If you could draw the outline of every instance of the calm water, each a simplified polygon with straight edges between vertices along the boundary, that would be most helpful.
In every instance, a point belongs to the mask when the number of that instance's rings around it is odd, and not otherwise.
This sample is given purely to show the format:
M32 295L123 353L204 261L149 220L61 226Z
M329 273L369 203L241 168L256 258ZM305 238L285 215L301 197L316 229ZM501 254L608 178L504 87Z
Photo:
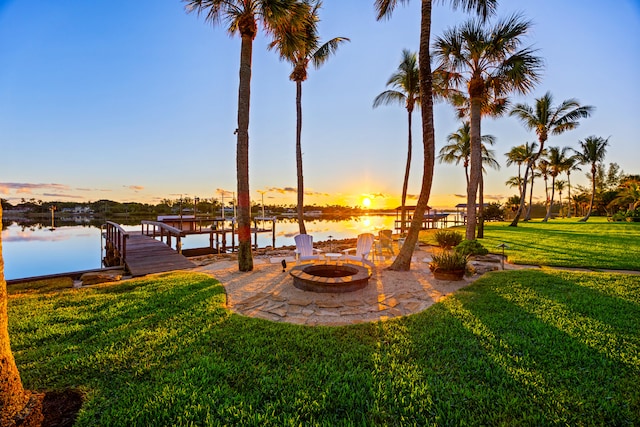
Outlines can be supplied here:
M101 233L98 227L86 225L51 227L40 225L25 227L13 223L2 231L2 241L5 266L5 276L6 280L44 275L100 268L102 256L101 251ZM357 217L347 220L309 220L305 222L307 233L314 235L314 241L328 240L330 235L333 239L354 238L362 232L371 232L375 234L382 229L393 229L395 215L382 216L373 215ZM276 247L295 245L294 237L298 232L298 226L295 220L278 220L276 224ZM208 247L208 235L193 235L183 239L183 248ZM258 234L258 246L263 247L272 245L272 233ZM141 226L124 226L126 230L139 231Z

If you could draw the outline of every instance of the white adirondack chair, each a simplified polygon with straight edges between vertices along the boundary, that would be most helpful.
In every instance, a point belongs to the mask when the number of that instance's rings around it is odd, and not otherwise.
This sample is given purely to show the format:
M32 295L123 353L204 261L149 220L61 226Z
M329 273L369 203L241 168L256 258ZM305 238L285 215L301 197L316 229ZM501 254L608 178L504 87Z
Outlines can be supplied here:
M365 233L358 235L356 246L356 248L351 248L343 250L344 255L344 259L358 262L362 262L363 266L366 264L373 266L373 261L368 259L371 253L373 245L375 238L373 234L369 233ZM355 251L355 256L349 253Z
M296 259L296 264L298 264L302 261L306 261L317 260L321 259L321 255L317 255L322 251L313 248L313 236L306 234L298 234L294 238L296 245L295 253Z

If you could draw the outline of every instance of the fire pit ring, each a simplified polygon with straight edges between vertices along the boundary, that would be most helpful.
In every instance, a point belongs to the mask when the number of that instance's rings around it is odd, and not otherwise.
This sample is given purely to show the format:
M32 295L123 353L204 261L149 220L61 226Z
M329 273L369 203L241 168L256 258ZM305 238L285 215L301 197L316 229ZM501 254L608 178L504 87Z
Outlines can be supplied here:
M346 263L341 264L313 264L299 265L292 268L290 274L293 278L293 285L301 290L322 293L340 293L351 292L362 289L368 285L368 281L371 276L371 269L360 265Z

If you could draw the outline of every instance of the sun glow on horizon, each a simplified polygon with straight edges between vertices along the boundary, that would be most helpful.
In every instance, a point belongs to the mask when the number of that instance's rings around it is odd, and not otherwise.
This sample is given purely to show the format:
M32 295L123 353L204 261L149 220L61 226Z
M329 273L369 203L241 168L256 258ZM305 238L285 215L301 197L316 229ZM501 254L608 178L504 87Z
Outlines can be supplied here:
M371 205L371 199L367 197L364 197L362 201L362 205L366 208L369 208Z

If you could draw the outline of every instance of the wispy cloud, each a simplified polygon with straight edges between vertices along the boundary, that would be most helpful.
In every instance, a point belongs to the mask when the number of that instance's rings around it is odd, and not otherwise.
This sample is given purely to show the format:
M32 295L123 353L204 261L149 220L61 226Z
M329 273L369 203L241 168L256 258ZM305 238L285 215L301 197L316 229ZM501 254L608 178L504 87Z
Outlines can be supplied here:
M10 194L12 190L17 194L31 194L35 191L50 190L69 190L69 186L61 184L51 183L46 184L46 183L33 184L31 183L0 183L0 194Z
M459 198L465 198L468 196L465 194L454 194L454 197Z
M45 197L60 198L64 198L81 199L84 197L82 196L69 194L59 193L44 193L41 195Z
M126 186L126 188L130 188L129 189L134 191L137 192L144 190L145 187L144 186L134 185L128 185L130 186Z

